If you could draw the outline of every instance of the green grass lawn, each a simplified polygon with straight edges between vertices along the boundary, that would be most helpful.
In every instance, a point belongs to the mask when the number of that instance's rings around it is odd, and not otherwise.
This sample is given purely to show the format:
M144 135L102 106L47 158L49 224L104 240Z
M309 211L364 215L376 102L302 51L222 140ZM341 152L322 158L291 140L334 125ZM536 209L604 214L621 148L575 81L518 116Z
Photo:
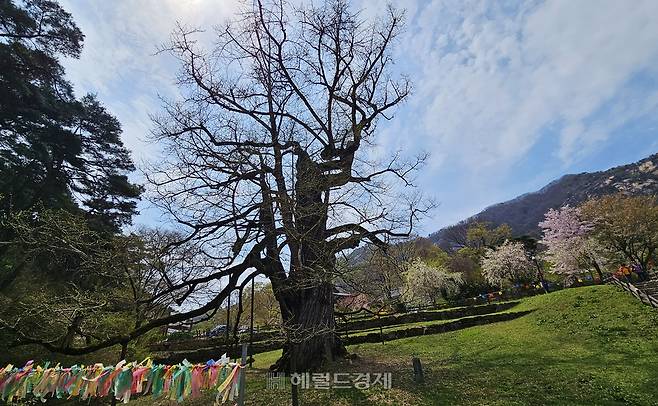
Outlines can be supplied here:
M609 285L570 289L526 299L512 310L536 310L531 314L511 321L475 327L449 333L403 339L381 344L365 344L349 347L350 352L358 354L357 360L337 363L327 371L368 372L387 371L393 373L393 389L372 388L364 391L354 389L320 390L301 390L301 405L600 405L634 404L643 405L658 405L658 312ZM269 390L265 388L266 368L278 358L279 351L256 355L256 368L248 373L247 404L273 406L290 404L289 390ZM413 384L411 359L414 355L421 358L427 381L421 385ZM183 406L212 404L212 393L202 398L185 402ZM157 402L144 398L130 404L143 405L167 405L166 401Z

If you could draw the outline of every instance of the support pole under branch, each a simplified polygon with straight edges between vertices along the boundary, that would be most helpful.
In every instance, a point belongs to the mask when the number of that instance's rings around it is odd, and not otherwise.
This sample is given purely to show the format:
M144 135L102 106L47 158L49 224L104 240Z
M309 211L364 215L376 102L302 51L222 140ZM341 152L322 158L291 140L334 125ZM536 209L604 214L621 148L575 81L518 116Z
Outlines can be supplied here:
M248 344L243 342L242 347L241 366L239 380L239 387L238 406L244 406L245 397L246 371L247 358Z

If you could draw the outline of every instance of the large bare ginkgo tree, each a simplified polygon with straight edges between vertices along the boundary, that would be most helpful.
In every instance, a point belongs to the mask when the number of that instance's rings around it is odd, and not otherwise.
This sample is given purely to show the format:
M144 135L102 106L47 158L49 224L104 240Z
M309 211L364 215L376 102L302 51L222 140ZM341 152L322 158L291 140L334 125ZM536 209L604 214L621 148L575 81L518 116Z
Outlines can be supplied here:
M377 20L367 21L341 0L323 2L322 7L308 6L296 7L283 1L259 2L226 25L217 29L212 49L204 50L197 40L201 33L180 26L164 48L182 63L178 79L183 99L165 104L164 112L155 118L155 138L164 146L165 156L149 176L156 192L156 202L190 230L185 242L193 242L225 267L204 278L222 278L225 288L260 275L269 278L281 310L286 343L278 368L307 370L346 352L335 332L333 289L337 255L364 243L386 244L389 239L409 235L416 219L429 207L413 189L412 175L426 157L403 158L397 153L376 148L377 121L391 118L394 108L410 95L410 82L404 77L394 78L391 48L402 29L402 14L391 8Z

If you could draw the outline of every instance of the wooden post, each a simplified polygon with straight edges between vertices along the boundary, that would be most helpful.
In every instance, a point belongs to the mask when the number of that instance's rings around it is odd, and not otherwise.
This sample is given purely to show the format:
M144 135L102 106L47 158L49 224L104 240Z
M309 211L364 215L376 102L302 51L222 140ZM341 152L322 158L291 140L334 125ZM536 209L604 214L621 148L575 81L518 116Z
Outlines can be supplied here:
M248 348L248 343L244 343L242 346L241 364L242 368L240 370L239 383L239 387L238 406L244 406L245 397L246 371L247 356Z
M125 360L127 353L128 342L122 342L121 345L121 351L120 356L118 360L118 362ZM111 403L110 401L111 406L115 406L117 403L116 393L114 392L114 388L112 387L110 391L112 394Z
M415 357L412 358L412 363L414 371L414 382L419 383L423 383L424 381L424 375L421 362L419 358Z
M298 385L292 384L292 378L291 380L291 402L292 406L299 406L299 398ZM291 356L290 359L290 368L291 374L296 372L296 367L295 360L293 356ZM292 347L294 348L294 344Z

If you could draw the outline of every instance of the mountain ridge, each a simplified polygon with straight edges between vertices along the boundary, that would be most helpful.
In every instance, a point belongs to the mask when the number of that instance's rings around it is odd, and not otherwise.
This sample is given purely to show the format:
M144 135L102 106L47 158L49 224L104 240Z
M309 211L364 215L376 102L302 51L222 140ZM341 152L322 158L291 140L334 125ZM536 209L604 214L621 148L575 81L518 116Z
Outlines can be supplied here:
M619 192L634 195L645 195L658 194L658 152L634 163L617 166L606 170L573 174L566 174L550 182L537 191L525 193L507 201L491 205L480 212L455 224L441 229L429 235L429 239L445 249L452 249L457 239L464 238L469 224L478 221L486 221L496 226L505 223L511 226L515 236L525 235L540 236L538 224L549 209L562 207L567 204L576 206L590 198Z

